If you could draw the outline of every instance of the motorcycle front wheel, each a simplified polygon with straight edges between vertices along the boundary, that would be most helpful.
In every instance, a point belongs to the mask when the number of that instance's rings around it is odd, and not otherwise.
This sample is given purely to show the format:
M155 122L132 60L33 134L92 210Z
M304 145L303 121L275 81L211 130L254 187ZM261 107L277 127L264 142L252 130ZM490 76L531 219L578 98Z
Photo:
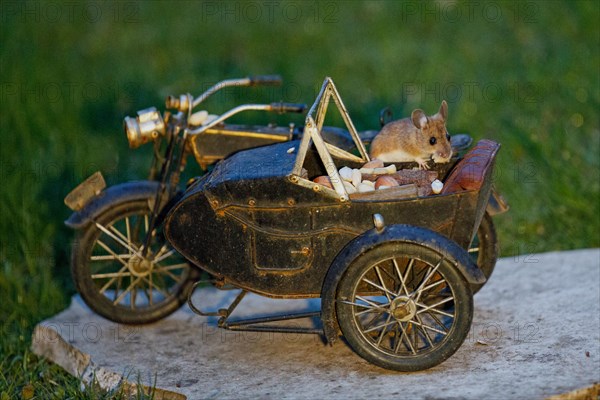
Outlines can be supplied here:
M193 267L165 241L160 229L154 229L148 250L143 253L143 244L148 233L151 210L148 199L118 202L99 216L80 232L74 243L71 267L72 276L77 289L86 304L99 315L118 323L133 324L149 323L164 318L178 309L185 302L195 280L199 275L199 270Z

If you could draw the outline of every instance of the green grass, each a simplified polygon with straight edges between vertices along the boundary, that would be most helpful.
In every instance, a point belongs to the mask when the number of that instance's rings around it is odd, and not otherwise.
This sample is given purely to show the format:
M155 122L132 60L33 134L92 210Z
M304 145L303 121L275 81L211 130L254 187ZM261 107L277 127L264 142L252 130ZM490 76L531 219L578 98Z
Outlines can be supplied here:
M477 139L488 137L503 143L497 167L496 185L513 207L509 213L496 218L503 255L600 246L599 90L600 6L596 1L459 3L368 2L279 3L271 11L261 2L242 3L192 2L86 2L87 6L70 2L1 2L0 47L0 216L0 278L2 338L0 346L0 399L20 397L31 389L35 398L102 398L101 394L78 392L79 382L27 351L34 324L64 308L73 292L68 270L69 241L72 235L61 223L69 214L61 199L72 187L99 168L111 184L145 176L150 158L149 147L130 152L121 129L122 118L150 105L162 106L165 94L197 93L220 79L265 73L281 73L286 81L282 88L228 90L207 104L217 113L244 102L285 101L311 103L324 77L332 76L358 129L377 128L379 108L390 105L397 116L406 116L417 106L434 113L443 98L449 100L449 132L468 132ZM263 123L270 118L251 112L239 121Z

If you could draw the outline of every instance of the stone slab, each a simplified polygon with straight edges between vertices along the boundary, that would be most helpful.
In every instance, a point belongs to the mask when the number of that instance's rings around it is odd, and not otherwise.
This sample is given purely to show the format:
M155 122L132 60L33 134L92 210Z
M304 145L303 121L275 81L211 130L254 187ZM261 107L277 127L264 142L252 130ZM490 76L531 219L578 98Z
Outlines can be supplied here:
M446 399L517 398L541 399L591 387L597 392L600 379L600 249L527 255L500 259L491 280L475 297L475 313L470 335L454 356L436 368L416 373L397 373L378 368L359 358L342 340L333 346L325 346L319 336L311 335L224 331L216 328L216 318L203 318L193 314L187 305L169 317L156 323L135 327L116 324L94 315L76 295L68 309L41 323L33 339L33 350L55 361L71 372L82 371L82 359L91 368L123 375L128 381L164 389L157 398L184 398L180 394L190 399L231 398L256 398L289 399L312 398L352 399L373 398L409 398ZM248 294L234 315L250 317L285 311L319 310L319 300L274 300ZM233 299L237 291L220 291L210 288L194 293L195 303L209 309L224 307ZM65 354L79 354L69 367ZM67 344L75 348L60 350Z

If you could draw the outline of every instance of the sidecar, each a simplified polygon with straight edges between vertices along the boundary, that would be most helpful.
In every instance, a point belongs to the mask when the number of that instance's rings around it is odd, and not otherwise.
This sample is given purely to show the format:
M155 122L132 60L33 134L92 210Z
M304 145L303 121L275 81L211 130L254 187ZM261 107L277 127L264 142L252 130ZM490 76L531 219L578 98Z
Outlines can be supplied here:
M486 278L467 251L485 213L491 190L491 176L499 144L486 140L479 142L442 178L444 186L440 194L420 194L415 185L407 184L382 190L348 193L339 172L340 167L360 168L369 158L332 80L327 78L306 119L305 133L301 139L239 152L217 164L212 172L198 179L171 210L165 221L165 236L179 253L222 283L272 298L322 298L319 315L326 340L332 343L342 334L355 352L367 360L384 368L405 371L423 370L441 363L460 347L470 328L473 312L473 288L484 283ZM348 152L324 140L320 132L330 99L335 102L355 142L354 152ZM242 298L238 297L230 309L219 311L221 328L241 327L227 322L228 315ZM328 176L332 187L313 182L317 176ZM248 326L259 330L254 319Z

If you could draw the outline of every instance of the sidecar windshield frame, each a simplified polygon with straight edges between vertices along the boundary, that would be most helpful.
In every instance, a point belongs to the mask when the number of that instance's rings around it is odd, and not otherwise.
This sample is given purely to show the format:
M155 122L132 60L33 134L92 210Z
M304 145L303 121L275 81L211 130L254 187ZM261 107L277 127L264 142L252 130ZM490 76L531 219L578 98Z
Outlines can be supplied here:
M304 134L300 144L293 171L294 175L301 176L303 167L307 152L311 145L314 144L332 183L334 189L343 201L348 200L348 194L342 183L338 170L333 160L332 155L338 159L342 159L363 164L371 160L370 159L335 85L333 81L330 77L326 77L320 91L315 100L306 117ZM354 155L331 144L326 142L322 137L321 132L329 104L332 98L349 131L360 156Z

